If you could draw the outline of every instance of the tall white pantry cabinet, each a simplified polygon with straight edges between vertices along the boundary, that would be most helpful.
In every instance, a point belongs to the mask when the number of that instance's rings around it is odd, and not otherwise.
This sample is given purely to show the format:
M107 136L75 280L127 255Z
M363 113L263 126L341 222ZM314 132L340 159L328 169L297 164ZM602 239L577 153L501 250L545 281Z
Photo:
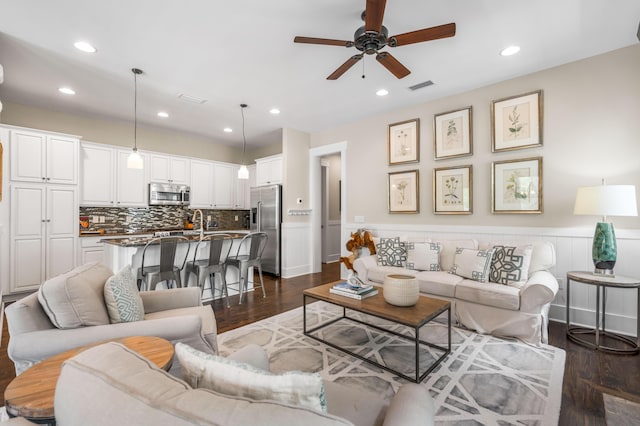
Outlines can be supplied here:
M76 264L78 237L78 173L79 137L8 126L0 126L0 138L9 161L5 163L4 178L9 177L8 185L3 181L3 199L0 205L0 215L5 223L8 210L9 229L2 229L2 263L6 263L7 253L3 251L8 248L9 288L3 289L12 293L37 289L43 281L74 268ZM7 231L9 235L8 247L5 243Z

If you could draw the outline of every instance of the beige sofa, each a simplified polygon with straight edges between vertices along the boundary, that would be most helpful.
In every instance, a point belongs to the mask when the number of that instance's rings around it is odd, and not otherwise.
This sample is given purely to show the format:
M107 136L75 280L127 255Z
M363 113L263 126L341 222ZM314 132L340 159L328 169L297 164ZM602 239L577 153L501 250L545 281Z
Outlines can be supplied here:
M458 324L481 333L510 337L515 337L532 344L548 343L548 312L558 290L558 282L549 270L555 265L555 248L551 242L533 242L527 281L522 286L506 285L489 282L480 282L458 276L449 272L453 266L457 247L471 249L487 249L493 247L491 243L479 244L477 240L471 239L448 240L423 238L419 241L438 243L442 246L439 258L441 271L418 271L395 266L380 266L376 255L361 255L353 264L359 278L366 282L382 286L386 275L396 273L414 275L418 281L421 293L428 296L449 300L452 306L452 317Z

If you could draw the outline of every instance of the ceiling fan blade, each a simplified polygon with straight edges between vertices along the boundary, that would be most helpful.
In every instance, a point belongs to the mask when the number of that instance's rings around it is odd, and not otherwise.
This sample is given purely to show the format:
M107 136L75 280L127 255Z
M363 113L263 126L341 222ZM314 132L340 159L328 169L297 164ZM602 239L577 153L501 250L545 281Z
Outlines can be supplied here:
M382 23L385 9L386 5L386 0L367 0L366 4L365 15L365 27L366 31L371 31L380 32L382 28Z
M388 52L381 52L376 55L376 60L382 64L386 68L399 79L404 78L412 72L403 65Z
M293 39L295 43L320 44L321 45L332 45L336 46L351 47L354 45L353 41L348 41L331 39L308 37L301 36L297 36Z
M343 74L359 61L363 58L363 54L358 54L360 55L355 55L350 58L330 75L327 78L327 80L335 80L342 76Z
M437 26L405 33L390 37L388 43L389 47L394 47L444 38L452 37L455 36L456 30L456 23L450 23L443 25Z

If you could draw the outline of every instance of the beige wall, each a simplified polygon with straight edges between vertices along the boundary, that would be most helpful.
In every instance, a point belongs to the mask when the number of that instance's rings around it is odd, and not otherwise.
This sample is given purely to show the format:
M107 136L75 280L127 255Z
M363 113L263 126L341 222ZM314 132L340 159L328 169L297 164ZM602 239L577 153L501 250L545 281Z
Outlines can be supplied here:
M347 218L350 223L356 215L365 216L366 223L386 223L545 227L589 226L598 218L573 215L573 205L577 186L598 185L603 177L610 184L633 184L640 187L640 44L623 49L445 98L369 118L311 135L311 147L346 141L348 145L347 182ZM491 154L490 101L543 89L544 147ZM543 156L544 213L531 215L497 215L491 213L491 165L493 161L533 157ZM432 210L432 169L465 164L473 164L473 215L433 215ZM433 160L433 115L473 105L473 156L439 161ZM387 124L414 118L420 118L420 163L400 166L387 166ZM420 174L420 214L390 215L387 209L387 172L418 169ZM612 218L618 228L640 229L640 218Z
M309 144L310 134L292 129L284 128L283 133L282 153L283 155L283 195L282 206L283 222L309 222L309 216L288 216L286 212L290 209L309 209ZM302 206L296 203L296 198L303 198Z
M273 155L282 154L282 136L280 135L280 141L274 144L259 148L247 151L247 157L246 155L248 161L253 162L257 159Z
M77 135L88 141L113 145L133 147L133 125L128 122L87 116L75 115L18 104L5 102L1 117L0 123ZM227 162L240 163L242 154L241 149L230 147L207 138L173 131L160 128L154 128L138 125L137 145L140 150L154 151L166 153ZM247 155L248 162L252 163L254 157Z

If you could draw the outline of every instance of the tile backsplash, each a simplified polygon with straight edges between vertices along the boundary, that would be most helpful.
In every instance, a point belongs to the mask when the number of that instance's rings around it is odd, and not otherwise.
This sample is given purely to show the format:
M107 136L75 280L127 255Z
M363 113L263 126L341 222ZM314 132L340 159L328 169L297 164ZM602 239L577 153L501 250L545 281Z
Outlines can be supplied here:
M151 206L143 208L104 207L79 207L79 220L88 222L88 228L82 228L81 231L96 231L104 229L106 233L134 233L159 230L168 230L185 229L185 220L193 218L194 209L178 206ZM205 227L210 216L209 229L223 230L242 229L248 228L248 210L216 210L202 209ZM199 216L196 224L194 222L194 229L199 229ZM104 216L104 222L100 221Z

